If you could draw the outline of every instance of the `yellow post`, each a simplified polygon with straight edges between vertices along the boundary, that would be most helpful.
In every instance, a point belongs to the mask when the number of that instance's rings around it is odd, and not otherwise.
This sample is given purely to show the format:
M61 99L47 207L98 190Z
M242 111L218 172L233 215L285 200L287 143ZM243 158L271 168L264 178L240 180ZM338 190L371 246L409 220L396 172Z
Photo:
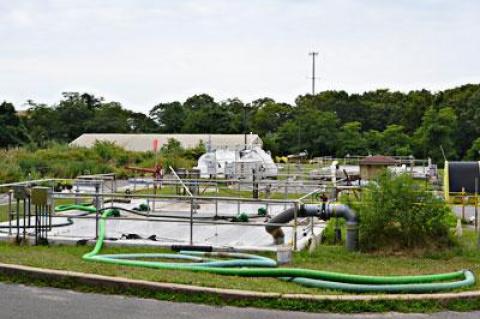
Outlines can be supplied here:
M444 170L444 183L443 188L445 201L448 203L450 202L449 185L449 178L448 161L445 161Z

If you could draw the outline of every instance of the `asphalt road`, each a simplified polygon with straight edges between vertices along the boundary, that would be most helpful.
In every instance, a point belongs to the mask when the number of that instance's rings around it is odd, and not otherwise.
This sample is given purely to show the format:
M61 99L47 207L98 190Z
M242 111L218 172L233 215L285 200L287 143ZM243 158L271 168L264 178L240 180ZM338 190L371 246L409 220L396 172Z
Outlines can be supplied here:
M465 219L470 220L472 219L473 220L475 216L475 210L474 206L466 206L465 209ZM458 218L461 218L462 216L462 206L460 205L453 205L452 208Z
M107 295L82 293L60 289L31 287L20 285L13 285L0 283L0 318L17 319L50 319L54 318L77 319L171 319L179 319L202 318L214 319L225 318L281 319L288 318L304 319L315 318L323 319L330 318L338 319L345 318L365 318L369 319L384 318L432 318L439 319L454 318L467 319L480 318L480 312L463 313L445 312L428 315L418 314L400 314L396 313L343 315L329 314L311 314L307 313L267 310L249 308L219 307L185 303L180 303Z

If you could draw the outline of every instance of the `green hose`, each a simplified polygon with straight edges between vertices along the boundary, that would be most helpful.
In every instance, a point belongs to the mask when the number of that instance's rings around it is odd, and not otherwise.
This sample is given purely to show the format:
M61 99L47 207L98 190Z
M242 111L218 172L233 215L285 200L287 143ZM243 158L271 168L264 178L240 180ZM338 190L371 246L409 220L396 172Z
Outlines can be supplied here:
M71 210L77 210L89 212L96 212L97 210L95 207L90 204L66 204L64 205L59 205L55 207L55 211L58 212L66 211Z
M99 234L98 239L93 250L83 256L84 260L101 262L111 264L171 270L185 270L197 272L204 272L222 275L253 277L273 277L310 287L355 292L377 292L390 293L394 292L409 293L423 293L455 289L470 286L475 283L474 274L468 270L439 274L411 276L373 276L355 275L299 268L276 268L276 262L272 259L256 255L233 253L202 252L182 251L178 254L148 253L126 254L100 254L106 234L106 220L116 213L112 210L107 210L102 214L99 224ZM136 258L153 258L174 259L188 261L183 263L136 260ZM226 260L215 258L216 257L230 257Z

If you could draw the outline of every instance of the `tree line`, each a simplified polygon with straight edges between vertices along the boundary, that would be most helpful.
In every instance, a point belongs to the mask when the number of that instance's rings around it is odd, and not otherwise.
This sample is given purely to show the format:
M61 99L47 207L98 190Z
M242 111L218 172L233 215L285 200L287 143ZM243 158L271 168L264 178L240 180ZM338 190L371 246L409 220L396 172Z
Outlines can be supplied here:
M8 102L0 103L0 147L5 148L27 144L33 144L41 147L52 141L59 142L69 142L84 133L235 133L254 132L262 137L266 149L277 155L292 154L307 151L310 156L337 156L378 154L404 156L413 155L418 158L430 157L436 162L443 162L442 147L447 158L451 160L480 158L480 84L470 84L438 92L421 90L404 93L381 89L360 94L349 94L344 91L325 91L315 95L299 95L293 104L277 102L267 97L246 103L236 98L218 101L206 94L195 95L182 102L158 103L146 114L126 110L119 102L108 102L91 94L74 92L64 93L61 100L54 106L28 101L28 109L24 112L16 112L14 105Z

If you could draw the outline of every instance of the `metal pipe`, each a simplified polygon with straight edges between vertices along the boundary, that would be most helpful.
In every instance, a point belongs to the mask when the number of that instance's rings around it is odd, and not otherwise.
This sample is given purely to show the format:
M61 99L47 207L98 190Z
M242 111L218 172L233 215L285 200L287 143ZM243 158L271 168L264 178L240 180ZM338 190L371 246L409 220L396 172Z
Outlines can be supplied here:
M219 199L217 200L234 202L238 201L252 203L261 203L294 204L297 200L267 199L256 199L235 197L207 196L189 196L173 195L159 194L155 195L143 194L100 193L99 193L98 195L102 198L109 198L118 197L131 198L146 199L150 198L161 199L181 199L186 200L192 198L199 200L206 200L204 201ZM78 197L94 198L96 195L96 193L83 193L75 194L75 197L70 195L66 195L62 193L57 192L53 194L58 196L58 198L71 199Z
M346 246L349 251L358 250L358 225L359 221L357 215L348 205L330 203L324 206L318 205L301 205L297 214L294 208L290 208L277 215L271 219L271 223L277 223L284 224L296 219L296 217L317 217L323 220L328 220L335 217L343 217L347 222L347 227ZM265 228L267 232L271 234L276 245L283 244L285 240L285 235L279 226L267 225Z
M260 227L273 226L293 228L293 225L286 224L282 223L260 223L238 222L233 223L231 222L215 221L211 221L199 220L194 218L192 223L196 224L219 225L232 226ZM115 217L115 220L133 221L142 222L155 222L186 223L190 223L190 219L158 218L152 218L130 217ZM73 220L78 219L87 219L94 220L96 216L82 216L60 215L55 215L54 218L69 218ZM113 209L109 207L110 208L105 208L101 211L108 209ZM117 207L112 208L115 209L122 209Z

